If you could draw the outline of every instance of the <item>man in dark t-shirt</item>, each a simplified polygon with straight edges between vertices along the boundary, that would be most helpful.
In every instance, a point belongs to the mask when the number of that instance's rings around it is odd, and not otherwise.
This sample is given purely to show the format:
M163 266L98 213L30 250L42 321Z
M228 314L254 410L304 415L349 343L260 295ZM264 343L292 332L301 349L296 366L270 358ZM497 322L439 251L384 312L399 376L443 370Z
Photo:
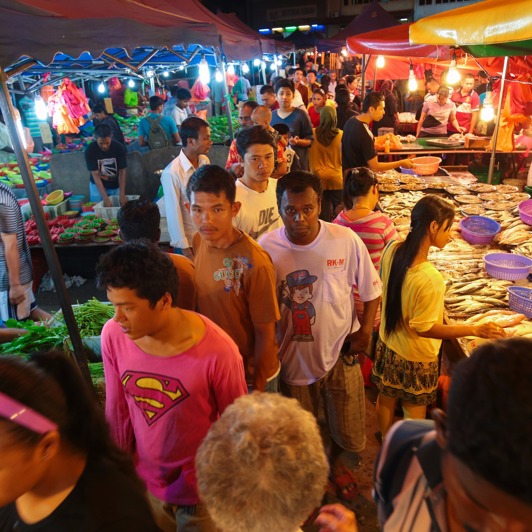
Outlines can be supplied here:
M124 145L112 139L112 135L111 128L106 124L100 124L95 128L94 135L96 140L88 146L85 152L85 158L88 170L91 172L90 179L90 201L95 202L99 202L103 200L105 208L113 206L109 196L115 195L119 195L121 205L128 201L125 194L127 161L126 156L126 149Z
M399 167L412 168L412 163L410 159L402 159L397 161L387 162L379 162L374 143L374 138L369 126L373 122L378 121L383 117L385 109L384 97L379 93L375 92L371 92L365 98L362 105L362 113L349 119L344 126L342 141L342 165L344 172L352 168L363 166L367 167L374 171L384 171L394 169Z

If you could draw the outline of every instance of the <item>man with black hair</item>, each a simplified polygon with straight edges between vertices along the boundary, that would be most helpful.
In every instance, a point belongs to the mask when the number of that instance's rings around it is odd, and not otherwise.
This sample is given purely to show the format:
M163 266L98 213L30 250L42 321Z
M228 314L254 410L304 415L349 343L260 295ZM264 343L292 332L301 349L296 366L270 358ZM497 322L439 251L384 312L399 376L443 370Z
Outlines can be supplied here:
M160 227L161 216L158 206L153 201L136 199L129 201L122 206L118 213L117 218L120 230L120 235L125 242L140 239L146 239L156 244L159 242L161 232ZM178 306L183 309L190 310L196 310L196 291L194 279L194 265L192 261L183 255L168 253L177 271L179 280Z
M193 222L198 232L194 237L195 271L199 311L211 319L226 331L237 344L243 359L248 385L257 391L278 391L279 362L275 337L275 325L279 317L275 287L275 273L270 257L252 238L234 226L233 221L242 205L235 200L236 188L234 180L228 172L219 166L205 165L198 169L191 177L187 185L188 208Z
M355 167L368 167L374 171L384 171L394 169L399 167L412 168L412 163L410 159L403 159L391 162L379 162L377 153L374 142L374 137L369 127L371 123L378 122L384 116L385 106L384 96L377 92L370 92L365 98L362 105L362 112L358 115L351 118L345 123L343 132L342 143L342 166L344 173L348 170Z
M153 96L149 98L150 113L145 117L140 120L138 128L138 142L141 147L148 146L152 149L181 144L181 139L175 122L172 117L162 115L164 104L164 100L158 96ZM149 140L154 138L153 129L161 130L165 135L157 135L157 140Z
M283 79L277 82L275 89L280 108L272 113L272 120L271 125L274 126L279 123L285 123L290 129L289 145L293 147L299 158L302 169L308 169L309 165L308 158L308 152L314 138L311 122L307 112L301 109L296 108L294 101L295 90L294 85L291 81Z
M532 380L532 340L515 337L483 344L457 365L452 375L447 414L439 410L433 410L434 421L408 420L395 424L387 435L376 465L374 497L377 503L380 525L383 530L409 530L522 531L529 530L532 522L532 404L529 391Z
M112 138L112 130L108 124L99 124L94 131L95 141L88 146L85 152L85 159L87 168L90 172L90 202L103 202L105 207L113 207L109 196L119 195L121 205L127 201L125 193L126 182L127 154L125 146Z
M144 241L134 241L119 246L101 257L96 269L98 285L105 290L115 310L114 318L108 321L102 331L102 351L106 388L106 416L114 439L118 446L135 457L137 472L146 485L155 520L164 532L189 531L212 532L216 529L197 493L194 462L196 451L212 424L236 398L246 393L242 360L234 343L225 332L207 318L196 313L179 308L177 304L179 289L178 277L172 260L154 244Z
M263 85L260 89L259 94L260 92L260 99L263 105L269 108L272 112L279 108L279 104L276 98L274 88L270 85Z
M181 124L181 136L183 143L183 147L178 157L168 164L164 170L161 177L168 228L170 236L170 242L176 252L182 254L191 259L193 258L192 247L192 238L196 232L186 206L186 186L190 177L196 169L205 164L209 164L208 153L212 144L209 123L198 117L189 117Z
M358 356L367 349L381 293L381 283L365 245L355 233L347 228L320 220L322 188L321 180L310 172L296 171L287 174L278 180L276 191L279 211L285 226L263 235L259 242L272 258L275 267L281 317L277 327L277 336L281 366L281 389L283 394L298 399L303 406L317 417L320 399L323 398L331 440L329 455L331 466L331 479L337 490L338 496L352 502L357 494L355 477L340 458L341 451L360 452L366 445L364 384ZM356 285L365 308L362 323L358 320L353 294Z
M173 110L172 109L171 117L175 122L179 130L184 120L190 115L190 111L188 107L190 101L192 97L191 93L188 89L184 88L178 88L176 95L177 100Z
M242 204L234 219L234 225L256 240L263 234L267 232L282 226L282 221L278 212L275 192L277 181L271 177L274 168L277 146L269 132L261 126L257 125L240 131L236 138L237 148L244 171L243 176L236 180L236 201Z
M93 107L92 112L92 120L95 127L101 124L107 124L111 128L113 141L115 140L125 145L125 141L124 136L116 119L112 114L108 114L105 108L102 104L98 104Z
M235 179L242 177L243 171L242 165L238 157L238 153L236 147L236 139L233 139L230 146L226 162L225 167L234 177ZM260 106L257 101L250 100L243 103L240 108L238 114L238 120L241 128L253 126L252 115L255 109Z

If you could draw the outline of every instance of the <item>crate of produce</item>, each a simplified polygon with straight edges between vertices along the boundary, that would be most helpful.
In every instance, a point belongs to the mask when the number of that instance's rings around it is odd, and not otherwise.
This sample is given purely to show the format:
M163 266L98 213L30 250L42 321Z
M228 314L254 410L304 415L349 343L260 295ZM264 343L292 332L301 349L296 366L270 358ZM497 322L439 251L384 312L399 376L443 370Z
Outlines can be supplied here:
M532 267L532 259L529 258L522 255L510 253L489 253L484 256L486 272L492 277L499 279L511 281L515 281L526 278L529 274Z
M488 217L482 216L469 216L461 220L459 225L464 239L471 244L476 245L489 245L500 231L501 229L500 224Z
M532 318L532 288L517 286L513 286L508 288L509 298L509 308L514 311L523 314L528 318Z
M104 207L103 201L97 203L94 207L94 213L99 217L108 220L110 220L117 217L120 207L120 203L119 196L109 196L113 206L111 207ZM127 201L137 199L140 197L137 195L126 195Z
M53 219L64 214L68 209L68 200L64 200L59 203L55 205L47 205L43 206L44 212L49 214L49 219Z

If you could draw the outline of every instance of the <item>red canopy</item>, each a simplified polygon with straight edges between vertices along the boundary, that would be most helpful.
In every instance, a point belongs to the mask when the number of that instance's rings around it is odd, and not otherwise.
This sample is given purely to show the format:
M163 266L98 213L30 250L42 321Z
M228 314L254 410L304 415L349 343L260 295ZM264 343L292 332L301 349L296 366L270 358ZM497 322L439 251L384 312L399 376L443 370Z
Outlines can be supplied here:
M449 46L444 46L415 44L411 44L409 40L409 32L410 24L404 24L347 37L347 47L351 54L373 54L391 56L421 57L430 58L449 58Z
M261 55L258 37L252 36L217 17L204 6L196 0L110 0L15 0L11 1L1 0L0 5L18 15L28 11L27 5L33 8L30 12L48 16L41 22L46 23L51 18L76 20L77 19L101 19L105 25L104 19L120 19L162 28L174 28L175 32L175 44L184 43L181 33L196 27L201 30L196 33L194 41L186 41L187 44L202 44L208 46L219 46L221 36L225 52L229 58L240 59L250 59ZM58 50L67 52L73 47L69 45L79 46L79 35L73 32L61 35L65 46ZM108 43L114 39L112 29L107 35L101 34L98 42L85 42L85 51L96 45L113 46ZM28 40L33 39L46 26L37 22L31 29L32 36L27 34L16 40L11 45L20 47L26 36ZM129 36L129 40L136 39L138 46L155 44L145 41L143 30ZM97 31L97 23L91 20L92 30ZM216 29L217 35L213 36L212 27Z

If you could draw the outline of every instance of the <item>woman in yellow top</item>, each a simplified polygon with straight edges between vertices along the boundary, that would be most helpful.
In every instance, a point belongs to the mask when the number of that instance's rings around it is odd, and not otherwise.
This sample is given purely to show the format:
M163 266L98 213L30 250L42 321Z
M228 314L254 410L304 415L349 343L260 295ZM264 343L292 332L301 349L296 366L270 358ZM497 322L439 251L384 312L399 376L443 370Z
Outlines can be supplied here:
M438 376L438 356L442 339L475 336L485 338L504 337L504 329L493 323L478 325L443 325L443 319L445 284L442 276L428 260L428 253L431 246L442 248L450 241L450 232L454 217L454 208L448 202L434 195L426 195L412 209L410 232L404 242L392 241L385 250L381 260L381 274L383 285L381 322L373 369L372 380L379 390L376 408L380 431L384 438L394 421L394 413L397 400L401 400L405 418L424 419L426 415L426 407L436 400Z
M343 132L337 128L337 121L336 110L332 107L326 106L321 109L319 126L314 129L314 140L309 151L309 159L310 171L321 179L323 190L323 194L320 219L330 222L335 210L342 202L343 184L341 147Z

